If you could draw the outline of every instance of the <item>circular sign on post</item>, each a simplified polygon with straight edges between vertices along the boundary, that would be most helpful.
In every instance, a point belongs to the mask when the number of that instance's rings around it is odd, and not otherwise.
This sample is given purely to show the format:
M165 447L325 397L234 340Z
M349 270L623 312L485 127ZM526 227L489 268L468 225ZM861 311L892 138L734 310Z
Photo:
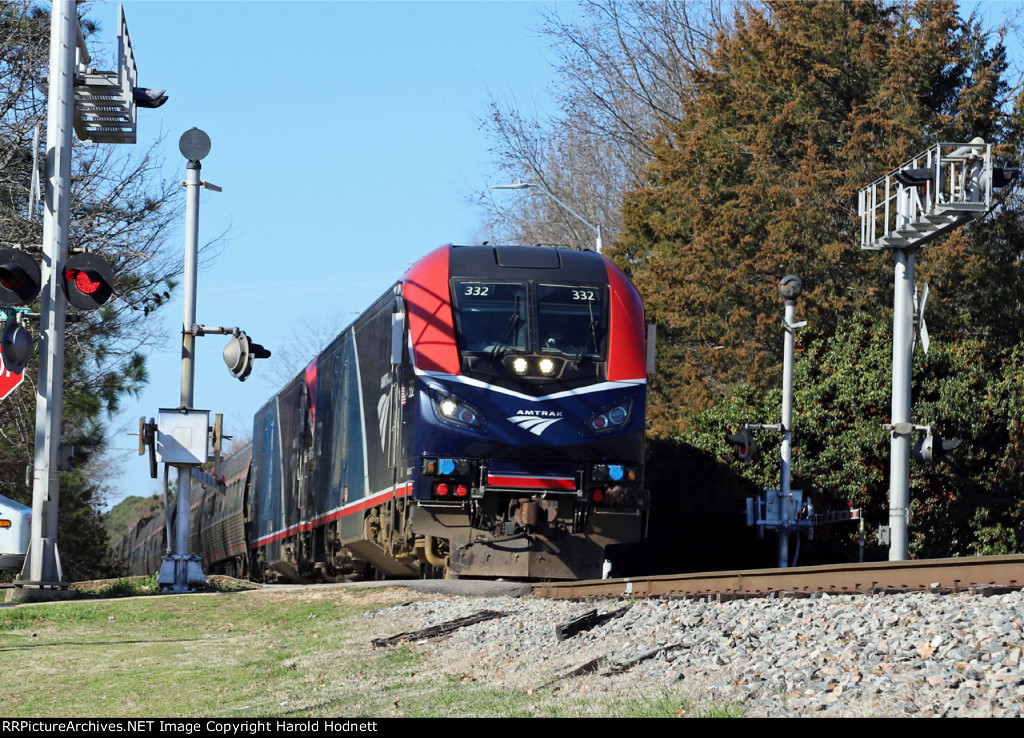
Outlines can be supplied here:
M182 135L179 141L179 149L182 155L190 161L198 161L204 158L209 154L211 147L211 141L208 135L197 127L193 127Z

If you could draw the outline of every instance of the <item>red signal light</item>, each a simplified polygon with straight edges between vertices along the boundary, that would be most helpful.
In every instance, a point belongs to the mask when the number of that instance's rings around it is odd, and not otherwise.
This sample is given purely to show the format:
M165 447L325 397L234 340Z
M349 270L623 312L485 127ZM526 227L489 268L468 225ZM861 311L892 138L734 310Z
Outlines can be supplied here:
M66 277L69 280L74 280L76 288L84 294L91 295L98 291L102 285L102 280L93 280L87 272L83 270L68 270Z
M4 289L14 291L21 287L25 280L22 276L16 275L11 271L7 269L0 269L0 284Z
M70 304L81 310L95 310L107 302L114 292L114 275L111 267L103 258L91 253L80 253L70 256L64 268L64 289Z
M7 306L16 306L27 305L34 301L40 292L41 284L41 274L39 264L24 251L13 249L0 249L0 305Z

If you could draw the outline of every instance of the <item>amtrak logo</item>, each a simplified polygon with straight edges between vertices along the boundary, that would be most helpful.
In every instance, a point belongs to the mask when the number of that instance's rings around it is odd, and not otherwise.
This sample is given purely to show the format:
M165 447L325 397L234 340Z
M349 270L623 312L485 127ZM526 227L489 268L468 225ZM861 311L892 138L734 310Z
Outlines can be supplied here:
M508 417L507 420L521 428L528 431L534 435L541 436L544 431L562 419L562 413L551 411L520 411L514 416Z

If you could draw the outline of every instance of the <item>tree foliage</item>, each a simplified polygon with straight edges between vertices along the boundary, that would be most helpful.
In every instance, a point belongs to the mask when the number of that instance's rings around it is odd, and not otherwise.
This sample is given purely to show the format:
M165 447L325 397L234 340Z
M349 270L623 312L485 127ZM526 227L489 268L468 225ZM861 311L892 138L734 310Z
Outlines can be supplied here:
M718 0L698 4L681 0L590 0L578 4L564 17L557 6L543 18L541 31L550 38L557 61L558 87L553 90L558 110L551 116L525 111L516 100L493 99L484 126L492 141L500 180L537 182L595 226L601 225L606 244L621 230L621 199L653 156L652 141L668 124L681 120L690 70L701 62L712 45L717 30L726 27ZM551 243L592 249L593 233L546 195L535 191L531 196L502 192L481 201L490 213L496 237L523 244Z
M779 279L790 272L802 276L807 288L800 304L810 319L825 330L835 329L841 317L859 311L883 313L891 308L892 264L884 254L862 253L858 248L857 190L935 141L967 141L979 135L1016 155L1022 149L1019 110L1005 79L1006 50L972 18L962 19L954 2L826 2L743 4L703 65L693 69L683 116L658 137L641 185L626 194L623 208L624 230L615 257L636 282L659 329L661 370L653 384L651 420L654 433L672 433L692 415L745 383L765 389L776 379L781 358L777 332ZM1019 205L1013 202L979 226L964 230L921 252L920 271L938 298L928 320L938 330L991 334L984 316L999 313L1003 339L1020 333L1021 281L1014 279L1019 262L1019 241L991 237L1015 235L1022 225ZM1000 264L1007 269L996 294L985 289L990 273Z
M939 436L963 440L962 445L931 465L914 461L911 468L910 553L917 558L1015 552L1024 540L1024 502L1018 495L1024 481L1024 465L1020 463L1024 412L1020 389L1024 374L1024 348L977 339L964 339L952 342L933 342L927 355L918 349L915 356L912 416L919 425L930 424ZM835 331L812 327L799 334L794 379L794 436L792 487L810 495L817 511L855 506L863 510L869 535L867 557L885 560L888 552L877 546L874 531L888 522L889 465L889 433L881 427L889 421L891 339L888 324L864 312L841 322ZM748 385L696 417L678 439L712 455L759 489L779 487L779 436L769 431L757 432L762 452L754 465L743 467L724 438L743 423L779 422L781 391L763 393ZM857 526L841 523L817 530L813 547L805 552L804 561L857 560Z

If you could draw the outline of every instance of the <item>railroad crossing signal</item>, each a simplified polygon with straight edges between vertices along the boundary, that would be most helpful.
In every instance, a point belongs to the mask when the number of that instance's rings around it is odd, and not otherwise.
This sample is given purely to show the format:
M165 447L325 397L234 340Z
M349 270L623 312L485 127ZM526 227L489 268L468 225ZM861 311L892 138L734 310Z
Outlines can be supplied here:
M7 306L20 306L27 305L33 302L39 294L41 287L41 271L37 261L20 249L8 248L0 250L0 305Z
M735 446L738 460L748 465L754 461L758 454L758 448L751 429L747 427L743 427L737 434L730 434L726 436L726 440L731 444Z
M89 253L79 253L70 257L65 265L63 285L69 302L78 309L89 311L97 309L107 302L113 292L114 279L113 272L109 264L99 256Z
M29 332L17 319L12 312L4 325L3 333L0 337L0 399L3 399L17 388L25 379L25 367L32 355L33 344L32 337Z
M927 426L925 433L914 445L913 454L915 460L930 464L934 463L947 452L956 449L961 445L962 441L958 439L943 439L932 431L931 427Z
M34 347L34 342L29 330L22 325L18 316L13 313L8 317L0 334L0 356L6 369L15 374L22 375L25 368L31 359Z
M259 344L253 343L244 331L239 331L231 337L223 352L223 358L229 369L230 373L241 381L245 381L251 372L254 359L262 359L271 357L271 352Z

